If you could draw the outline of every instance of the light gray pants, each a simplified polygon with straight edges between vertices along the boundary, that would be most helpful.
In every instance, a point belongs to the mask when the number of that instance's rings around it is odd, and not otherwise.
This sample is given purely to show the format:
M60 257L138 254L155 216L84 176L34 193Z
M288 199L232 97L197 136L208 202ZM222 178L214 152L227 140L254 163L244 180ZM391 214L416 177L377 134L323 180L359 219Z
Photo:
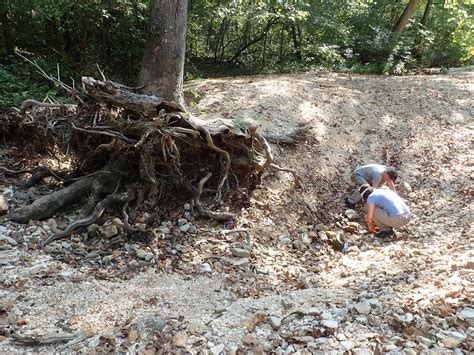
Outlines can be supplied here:
M357 187L348 198L348 202L352 204L356 204L361 200L361 196L359 190L360 186L365 184L369 184L370 185L371 184L367 181L361 176L357 174L352 174L351 178L353 182L355 182L357 186Z
M372 219L375 224L379 229L380 231L384 231L389 230L393 228L397 228L407 224L410 221L411 217L410 213L406 213L401 215L396 216L392 216L388 215L387 211L377 206L375 206L374 214Z

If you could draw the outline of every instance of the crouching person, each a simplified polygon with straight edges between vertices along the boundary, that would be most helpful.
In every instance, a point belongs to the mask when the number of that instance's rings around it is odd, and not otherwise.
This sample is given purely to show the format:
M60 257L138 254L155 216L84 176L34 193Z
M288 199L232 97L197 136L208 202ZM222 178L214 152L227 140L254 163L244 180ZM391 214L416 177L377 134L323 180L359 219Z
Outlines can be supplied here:
M366 220L368 227L370 233L374 233L377 226L379 231L375 236L382 238L395 236L394 228L398 228L408 224L411 218L411 213L409 208L400 196L394 191L387 189L375 189L367 185L362 185L360 188L361 197L367 203L366 212Z

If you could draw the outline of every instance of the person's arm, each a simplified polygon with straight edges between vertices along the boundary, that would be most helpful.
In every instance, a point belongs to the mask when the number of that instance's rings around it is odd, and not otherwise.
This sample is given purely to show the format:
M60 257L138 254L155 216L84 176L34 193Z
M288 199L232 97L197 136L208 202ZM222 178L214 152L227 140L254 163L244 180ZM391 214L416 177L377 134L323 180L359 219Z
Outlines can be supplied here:
M370 203L372 204L367 204L366 219L367 224L369 233L374 233L375 231L375 225L372 220L375 208L375 204L374 204Z
M378 187L381 183L383 180L383 175L377 175L373 177L372 180L371 184L373 188L378 188Z
M395 186L393 181L392 180L388 180L386 183L386 184L390 190L394 191L395 193L396 191Z

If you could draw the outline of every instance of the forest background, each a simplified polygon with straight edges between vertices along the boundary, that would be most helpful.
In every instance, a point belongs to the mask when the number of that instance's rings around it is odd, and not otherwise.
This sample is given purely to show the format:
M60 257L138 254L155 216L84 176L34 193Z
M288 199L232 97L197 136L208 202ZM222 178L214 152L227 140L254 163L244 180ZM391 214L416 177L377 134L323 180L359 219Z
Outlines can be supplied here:
M472 64L474 51L474 24L472 20L474 5L473 1L425 0L396 1L390 0L332 0L255 0L251 1L231 0L212 1L204 0L189 0L186 48L185 80L219 76L324 70L343 72L404 75L431 67L445 68ZM97 75L97 65L103 70L107 78L133 86L136 82L147 35L149 0L28 0L16 1L0 0L0 107L17 106L27 98L43 99L47 96L60 98L61 94L54 85L47 82L19 57L15 55L15 50L37 61L42 68L63 80L78 83L82 75Z

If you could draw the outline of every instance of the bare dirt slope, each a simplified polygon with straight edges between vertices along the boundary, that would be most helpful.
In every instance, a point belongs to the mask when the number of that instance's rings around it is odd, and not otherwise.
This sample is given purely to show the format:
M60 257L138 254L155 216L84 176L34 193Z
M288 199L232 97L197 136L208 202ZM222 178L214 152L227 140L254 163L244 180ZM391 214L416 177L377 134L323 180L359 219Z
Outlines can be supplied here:
M20 234L34 234L37 224L26 228L11 224L5 225L3 231L15 230L14 241L6 240L0 253L0 307L0 352L39 351L159 351L176 350L217 354L223 351L241 351L289 353L324 352L365 354L376 353L467 353L474 351L474 290L472 176L474 161L472 153L474 73L462 72L438 76L389 77L315 73L207 80L187 84L194 93L200 93L192 106L196 112L217 112L238 122L252 120L268 132L288 132L303 122L312 125L308 137L295 147L274 146L277 164L297 171L302 180L302 188L295 189L291 173L279 172L265 178L263 186L253 194L250 205L241 212L234 228L244 228L249 232L224 234L217 225L211 233L202 221L194 221L198 233L183 244L179 260L173 259L174 270L158 273L154 267L140 268L126 280L104 276L112 267L105 262L90 264L86 261L74 266L64 263L53 254L26 249ZM366 233L362 206L351 225L345 215L344 198L351 189L350 172L355 166L371 162L393 164L402 172L398 187L415 216L409 226L399 231L397 240L382 243ZM75 342L32 347L14 342L11 332L21 335L69 334L78 330L86 334ZM323 223L325 229L339 233L351 244L346 254L336 251L317 235ZM225 258L233 245L250 251L250 257L237 267ZM130 255L146 248L138 243L129 245Z

